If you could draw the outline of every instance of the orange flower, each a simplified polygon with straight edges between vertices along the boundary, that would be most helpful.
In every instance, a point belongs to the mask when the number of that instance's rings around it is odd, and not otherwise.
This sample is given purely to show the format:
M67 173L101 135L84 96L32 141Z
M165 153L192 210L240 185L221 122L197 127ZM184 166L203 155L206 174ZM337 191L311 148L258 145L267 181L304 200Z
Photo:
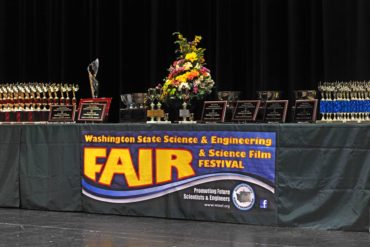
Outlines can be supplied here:
M192 80L197 77L199 76L199 72L197 70L193 70L191 71L190 71L187 77L188 80Z

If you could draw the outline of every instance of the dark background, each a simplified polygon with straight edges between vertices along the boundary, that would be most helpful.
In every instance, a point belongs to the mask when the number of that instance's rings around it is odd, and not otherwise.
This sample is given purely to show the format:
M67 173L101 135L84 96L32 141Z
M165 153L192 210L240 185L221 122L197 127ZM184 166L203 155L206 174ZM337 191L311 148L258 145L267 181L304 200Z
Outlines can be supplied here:
M101 84L101 96L114 98L110 121L118 121L119 93L145 92L148 87L156 85L166 76L168 67L175 58L175 49L173 32L180 31L191 40L196 35L203 35L201 46L206 48L206 61L216 82L216 90L242 90L247 98L254 98L256 90L282 90L286 99L290 97L293 89L316 89L319 81L328 80L370 80L370 1L365 0L181 0L0 0L0 82L25 82L34 81L80 83L79 97L90 97L88 77L86 67L94 59L98 57L100 61L100 68L97 78Z

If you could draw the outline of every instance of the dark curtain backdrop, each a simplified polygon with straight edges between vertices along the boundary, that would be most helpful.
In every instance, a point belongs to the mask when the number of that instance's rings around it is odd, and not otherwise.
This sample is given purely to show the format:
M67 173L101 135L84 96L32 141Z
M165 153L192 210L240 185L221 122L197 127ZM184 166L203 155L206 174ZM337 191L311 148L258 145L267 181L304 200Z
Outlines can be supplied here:
M196 33L203 36L202 46L206 48L206 60L216 82L216 90L242 90L247 98L255 97L255 91L273 89L284 91L285 98L289 98L293 89L315 89L320 80L370 80L370 1L364 0L184 0L0 0L0 82L35 81L78 82L81 88L80 97L89 97L88 78L86 68L91 61L98 57L101 63L98 79L101 83L101 96L114 97L110 121L118 121L119 93L142 92L162 81L166 74L166 70L175 57L172 32L179 31L191 39Z

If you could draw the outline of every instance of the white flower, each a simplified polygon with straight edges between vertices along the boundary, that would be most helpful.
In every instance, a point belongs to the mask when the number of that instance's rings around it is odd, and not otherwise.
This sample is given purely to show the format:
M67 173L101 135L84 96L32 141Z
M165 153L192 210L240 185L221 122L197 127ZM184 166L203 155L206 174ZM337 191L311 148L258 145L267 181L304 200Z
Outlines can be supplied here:
M188 70L193 67L192 63L190 62L186 62L183 66L185 70Z
M179 91L181 91L183 89L189 89L190 91L190 86L187 82L183 82L179 85L178 90Z

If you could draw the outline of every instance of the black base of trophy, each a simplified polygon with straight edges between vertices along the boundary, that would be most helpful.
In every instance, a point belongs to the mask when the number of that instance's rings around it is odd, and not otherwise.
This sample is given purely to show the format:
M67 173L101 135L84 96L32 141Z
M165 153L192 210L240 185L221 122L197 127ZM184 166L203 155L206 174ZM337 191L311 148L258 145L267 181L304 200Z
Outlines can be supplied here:
M4 112L0 112L0 122L4 122L5 120L5 113Z
M146 122L147 118L146 113L146 109L142 108L143 109L120 109L120 121L121 123Z

